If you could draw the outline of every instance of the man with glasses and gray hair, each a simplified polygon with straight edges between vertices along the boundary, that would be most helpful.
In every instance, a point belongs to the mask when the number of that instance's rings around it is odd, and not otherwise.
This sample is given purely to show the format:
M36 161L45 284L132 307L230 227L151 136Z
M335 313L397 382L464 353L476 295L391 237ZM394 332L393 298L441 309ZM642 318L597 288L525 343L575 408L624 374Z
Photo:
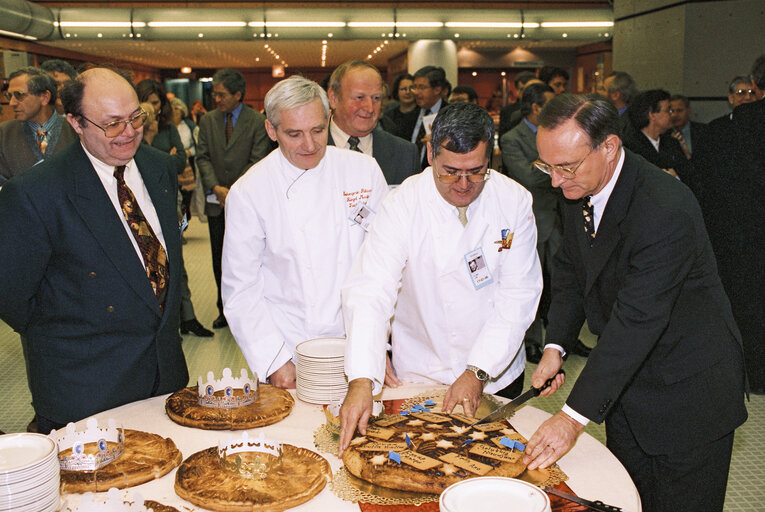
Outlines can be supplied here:
M346 449L357 427L364 435L372 408L372 395L380 392L383 384L396 386L399 380L450 384L443 407L449 413L460 403L467 414L474 414L484 391L514 399L522 391L525 363L524 334L534 318L542 288L542 276L536 249L536 233L531 194L516 182L488 168L494 140L494 123L486 110L475 104L461 103L444 107L435 119L427 153L431 167L408 179L387 197L343 287L343 307L347 337L345 368L351 386L341 410L340 452ZM386 361L386 345L391 330L393 361Z
M56 154L76 140L77 136L62 116L56 113L54 107L57 97L57 86L53 78L46 72L34 67L24 67L12 73L9 78L9 84L5 96L14 112L15 119L0 123L0 186L9 179L25 171L34 165Z
M231 331L250 367L260 379L282 388L295 388L296 370L293 360L296 345L305 340L321 337L344 337L344 329L340 300L340 287L388 188L380 167L371 156L328 145L329 103L326 93L317 83L299 76L293 76L277 83L265 96L266 131L280 147L247 171L232 187L227 199L222 284L224 309Z
M606 422L607 446L625 466L639 490L644 510L657 511L695 510L722 511L735 428L745 421L744 393L745 385L741 339L723 288L698 204L691 191L666 173L621 146L617 110L609 101L595 96L560 95L548 103L538 117L537 147L540 154L535 166L550 175L553 183L569 201L564 207L564 241L556 255L544 354L531 379L536 387L555 375L585 321L599 340L561 410L542 425L530 439L523 457L531 469L548 466L567 453L588 421ZM545 397L558 389L564 380L557 376L555 383L541 394Z
M181 251L179 222L176 210L177 174L170 156L141 143L146 116L130 83L111 70L93 67L66 85L61 93L68 122L81 139L58 154L8 182L0 190L0 275L4 290L0 295L0 317L21 336L38 431L42 433L126 403L174 391L188 384L188 374L179 333Z

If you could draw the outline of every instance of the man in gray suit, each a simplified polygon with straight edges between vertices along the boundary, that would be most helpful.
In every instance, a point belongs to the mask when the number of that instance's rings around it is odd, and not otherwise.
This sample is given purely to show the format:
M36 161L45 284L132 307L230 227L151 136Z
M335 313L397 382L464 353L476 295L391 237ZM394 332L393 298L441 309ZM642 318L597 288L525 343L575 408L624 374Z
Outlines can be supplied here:
M210 236L213 269L218 291L217 306L220 314L213 324L213 329L227 326L221 298L221 260L225 226L224 206L229 189L244 172L270 152L271 148L265 128L265 116L243 103L246 83L242 74L232 69L221 69L213 77L213 95L217 108L201 118L196 160L207 197L205 208Z
M508 175L531 192L533 199L533 208L537 229L537 248L543 272L544 287L536 318L527 331L524 340L528 360L533 363L538 363L542 355L543 339L543 321L549 307L550 287L550 268L553 257L559 246L562 236L562 224L560 214L561 193L552 187L550 177L534 168L533 163L538 157L536 142L537 116L547 102L555 96L553 89L545 83L534 83L526 87L520 102L520 112L523 117L521 122L501 137L500 144L504 166Z
M399 184L409 176L420 171L417 147L412 143L388 133L378 127L378 120L380 116L382 92L382 78L377 68L365 62L352 60L342 64L331 74L328 92L332 113L328 140L328 144L361 152L372 156L378 163L389 185Z

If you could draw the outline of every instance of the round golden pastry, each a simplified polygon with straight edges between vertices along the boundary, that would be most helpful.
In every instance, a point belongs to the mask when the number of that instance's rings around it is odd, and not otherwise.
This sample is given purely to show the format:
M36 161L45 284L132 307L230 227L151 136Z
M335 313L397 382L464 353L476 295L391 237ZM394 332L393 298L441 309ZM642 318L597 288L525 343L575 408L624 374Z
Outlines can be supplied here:
M221 468L218 457L217 447L212 447L192 455L183 462L176 473L175 492L182 498L203 508L219 512L282 511L306 502L322 491L331 475L331 469L326 459L310 450L284 444L281 464L271 469L265 479L254 479L232 474Z
M460 421L446 415L439 415L450 420L438 423L421 420L411 416L397 424L381 426L382 431L394 431L393 435L386 439L378 438L373 435L362 436L357 432L342 458L346 468L352 475L376 485L398 490L435 494L439 494L450 485L468 478L483 476L519 477L527 468L522 459L522 453L517 450L510 450L499 444L500 438L508 436L524 444L527 440L506 424L502 430L484 431L468 427L468 423ZM403 456L400 464L390 459L388 450L369 451L372 443L398 443L400 447L396 452ZM405 450L427 457L426 465L439 464L428 468L418 468L404 462ZM444 461L442 457L450 458L456 455L468 458L486 473L477 473L464 468L465 462ZM485 450L514 460L501 460L477 454L477 450ZM369 425L376 425L378 421L384 422L396 416L389 416L373 421ZM411 445L406 445L407 435Z
M199 406L197 386L184 388L172 394L167 398L165 408L168 415L172 420L181 425L208 430L244 430L269 425L277 422L289 415L294 404L294 400L288 391L262 382L259 386L259 397L254 403L248 405L230 409Z
M119 489L131 487L162 477L180 464L182 460L182 455L172 440L155 434L134 430L124 429L124 438L123 453L118 459L95 471L61 471L61 493L107 492L109 488L114 487ZM61 451L62 456L71 453L71 449Z

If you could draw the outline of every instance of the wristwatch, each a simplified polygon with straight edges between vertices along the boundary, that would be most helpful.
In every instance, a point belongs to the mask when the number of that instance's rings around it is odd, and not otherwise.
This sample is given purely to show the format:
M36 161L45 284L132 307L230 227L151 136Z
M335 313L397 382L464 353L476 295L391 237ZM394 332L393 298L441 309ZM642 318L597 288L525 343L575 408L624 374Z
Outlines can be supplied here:
M484 382L484 383L488 381L490 377L488 373L477 367L472 365L466 365L466 369L474 373L476 377L479 381Z

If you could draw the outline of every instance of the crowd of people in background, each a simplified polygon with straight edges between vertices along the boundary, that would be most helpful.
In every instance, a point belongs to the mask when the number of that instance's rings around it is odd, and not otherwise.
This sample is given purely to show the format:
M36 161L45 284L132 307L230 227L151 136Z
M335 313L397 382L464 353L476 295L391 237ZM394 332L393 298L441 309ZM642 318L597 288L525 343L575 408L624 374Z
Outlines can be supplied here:
M213 75L210 112L198 98L189 106L151 78L133 84L127 74L91 65L79 74L66 61L52 60L11 73L5 94L16 118L0 124L0 251L9 288L0 302L0 317L22 335L37 422L29 427L44 432L118 404L174 390L188 381L178 333L214 337L196 318L182 255L183 233L193 211L208 222L218 315L211 328L229 327L251 368L263 380L284 388L295 388L295 344L316 336L348 336L347 371L351 386L342 414L341 451L356 427L365 430L373 392L406 379L428 378L449 385L444 406L474 412L484 388L512 399L521 392L526 361L539 364L533 378L551 377L569 353L588 358L592 349L564 328L586 318L597 335L640 339L613 303L645 306L644 317L657 319L657 347L670 347L666 333L709 320L728 330L730 359L726 392L737 395L738 326L751 393L765 394L763 219L765 58L756 59L749 74L733 77L726 92L732 111L706 124L693 120L690 98L661 89L640 90L638 77L614 70L592 95L569 95L569 72L554 65L518 73L513 81L518 100L505 106L493 95L483 107L473 87L448 82L444 69L433 64L395 77L389 88L378 69L362 60L342 63L320 84L296 75L280 81L266 94L264 114L246 105L246 78L236 70L222 69ZM619 401L615 415L639 431L644 417L618 395L650 380L658 362L648 349L633 382L614 383L615 395L589 390L601 403L587 403L580 393L531 439L526 457L535 468L557 460L587 420L599 420ZM575 255L588 245L595 250L611 236L623 254L604 266L614 282L597 284L599 301L569 312L560 297L572 297L596 281ZM646 483L653 477L635 473L631 450L624 443L610 446L629 469L646 503L667 498ZM745 419L743 405L727 397L730 413L714 449L729 460L733 429ZM111 349L83 385L78 373L50 358L76 358ZM99 374L125 390L93 393L83 405L67 386L97 386ZM706 345L689 356L692 376L718 362ZM669 311L655 313L628 284L641 281ZM662 262L659 255L684 256L692 267L675 283L667 268L681 273L682 261ZM718 499L727 477L727 461L708 491ZM584 214L584 234L577 243L570 219ZM634 233L654 221L657 237ZM650 289L659 277L672 285L667 291ZM688 306L708 293L709 303ZM57 403L51 396L68 396L67 404ZM105 266L100 249L115 263ZM384 354L392 331L392 353ZM499 248L484 254L482 245ZM552 392L564 382L558 375Z

